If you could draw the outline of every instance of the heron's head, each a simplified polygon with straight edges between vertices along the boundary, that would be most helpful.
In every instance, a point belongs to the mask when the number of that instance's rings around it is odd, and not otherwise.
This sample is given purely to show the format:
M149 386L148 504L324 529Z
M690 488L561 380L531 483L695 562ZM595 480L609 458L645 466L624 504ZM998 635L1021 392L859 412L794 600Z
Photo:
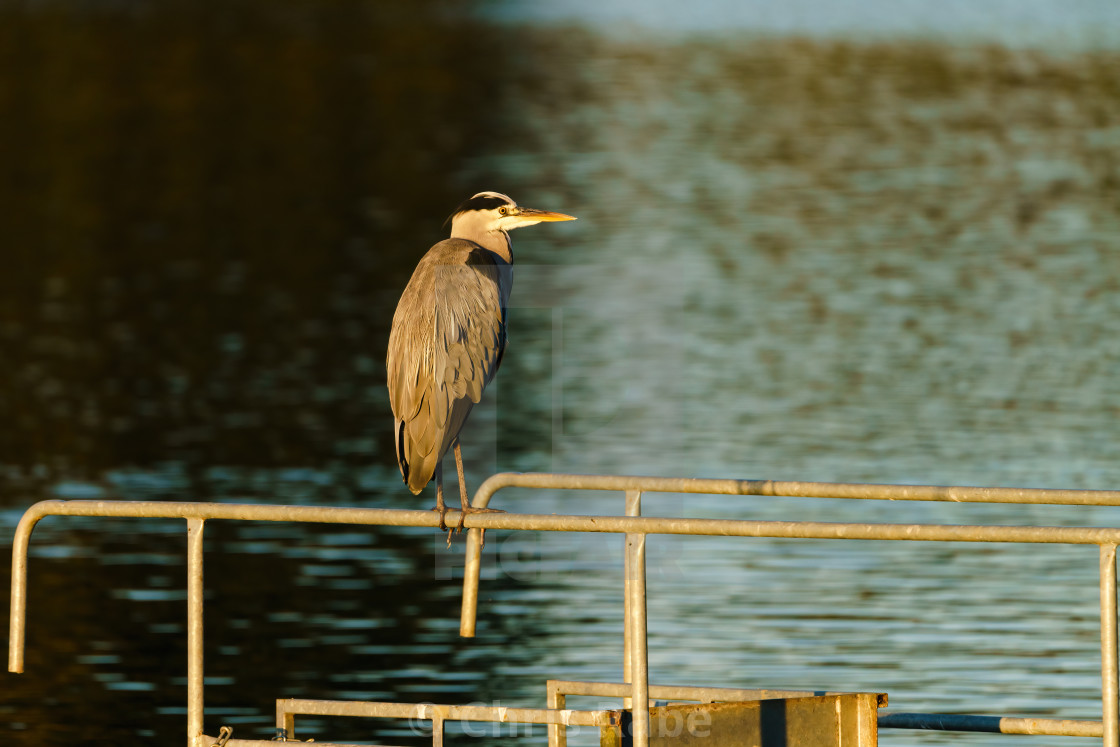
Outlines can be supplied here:
M501 193L487 191L478 193L460 205L450 217L452 237L471 238L475 235L509 231L517 228L534 225L541 222L549 222L575 220L574 216L518 206L512 199Z

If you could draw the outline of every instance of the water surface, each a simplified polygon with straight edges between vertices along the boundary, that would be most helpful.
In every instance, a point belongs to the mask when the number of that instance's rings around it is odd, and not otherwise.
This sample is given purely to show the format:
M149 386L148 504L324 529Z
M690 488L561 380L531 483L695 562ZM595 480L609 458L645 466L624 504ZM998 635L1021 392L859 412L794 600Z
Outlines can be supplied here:
M236 3L213 15L179 3L156 9L2 5L3 65L27 72L0 90L5 271L0 277L0 462L5 535L28 504L43 497L225 500L395 507L431 505L403 489L393 461L382 362L391 311L411 269L453 205L476 190L500 189L525 204L575 214L579 222L519 231L509 350L501 374L464 435L469 480L506 469L783 479L1116 488L1119 343L1120 57L1107 47L772 34L624 38L573 27L460 26L442 5L429 16L395 15L378 4ZM650 665L655 682L888 692L895 709L1093 718L1100 711L1095 549L651 538ZM268 737L275 697L542 704L545 678L618 680L621 669L621 541L602 536L493 536L488 544L478 639L457 638L458 556L427 531L211 523L207 530L207 725ZM15 744L181 740L185 722L183 523L45 520L35 538L26 675L6 675L0 714ZM651 495L646 510L672 516L1115 526L1118 511ZM500 505L542 512L620 513L622 496L510 491ZM302 738L421 743L408 726L309 721ZM885 732L883 744L990 743L993 737Z

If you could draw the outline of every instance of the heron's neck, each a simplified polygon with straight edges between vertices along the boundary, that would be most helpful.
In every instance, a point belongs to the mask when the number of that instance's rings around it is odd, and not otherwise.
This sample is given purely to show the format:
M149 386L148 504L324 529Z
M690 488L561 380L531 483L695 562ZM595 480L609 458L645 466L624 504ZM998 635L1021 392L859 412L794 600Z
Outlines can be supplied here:
M495 253L508 263L513 264L512 246L508 233L504 231L479 231L461 230L457 231L453 229L450 238L463 238L474 242Z

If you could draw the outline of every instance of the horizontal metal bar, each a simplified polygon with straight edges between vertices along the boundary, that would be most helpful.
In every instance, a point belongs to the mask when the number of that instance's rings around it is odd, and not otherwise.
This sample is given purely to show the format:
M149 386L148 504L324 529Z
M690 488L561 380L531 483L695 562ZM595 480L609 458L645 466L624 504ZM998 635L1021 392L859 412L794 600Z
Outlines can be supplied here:
M606 475L580 475L549 473L498 473L482 482L472 501L474 507L485 508L498 490L511 487L563 490L588 490L620 492L702 493L707 494L802 497L851 499L1078 505L1120 505L1120 491L1047 489L808 482L760 480L685 478ZM469 531L465 554L460 632L464 638L475 635L481 551L480 531ZM927 539L931 538L891 536L883 539ZM705 531L699 534L719 534Z
M290 505L195 502L100 500L45 500L32 505L25 513L25 519L35 522L48 515L60 515L94 517L209 519L382 525L399 526L438 526L438 515L429 511L401 509L379 509Z
M707 702L722 701L746 701L844 695L850 692L730 688L720 687L655 685L649 684L649 699ZM631 685L623 683L557 680L548 680L546 684L547 691L565 695L622 698L631 695ZM879 708L887 705L887 693L877 693Z
M878 726L882 728L979 732L989 732L1009 734L1096 737L1103 737L1102 722L1089 720L1067 720L1036 718L1018 718L978 715L954 714L892 713L879 715Z
M796 538L968 542L1043 543L1100 545L1120 541L1120 528L1029 526L889 524L826 522L764 521L719 519L509 514L469 514L465 526L492 529L685 535Z
M465 527L520 530L788 538L1083 544L1120 544L1120 528L1036 526L907 524L831 522L761 521L755 520L499 513L471 514L465 516ZM40 502L29 508L27 514L149 518L189 518L284 521L423 527L438 527L440 517L432 511L416 510L239 504L109 501L66 501L53 500ZM457 520L458 511L450 510L447 520Z
M464 517L465 526L493 529L793 538L928 541L1091 544L1120 544L1120 528L837 523L648 517L587 516L498 513L471 513ZM27 510L19 522L13 542L9 651L9 672L23 671L26 606L26 556L31 533L41 518L52 515L152 518L255 520L423 527L436 528L440 517L432 511L255 504L123 501L73 501L49 500L36 503ZM457 511L449 511L448 521L457 521Z
M587 532L830 539L1087 544L1120 544L1120 528L1011 526L841 523L647 517L548 515L501 513L472 513L464 517L467 528ZM37 503L29 508L19 523L13 543L9 655L9 672L22 672L26 613L26 554L32 530L40 519L49 515L155 518L254 520L425 527L437 528L440 516L431 511L254 504L121 501L72 501L50 500ZM448 521L458 521L456 511L448 511Z
M491 476L481 484L471 505L485 508L496 491L509 487L609 491L627 491L636 490L644 492L827 498L845 499L1075 505L1120 505L1120 491L954 486L870 484L758 480L687 478L603 475L579 475L548 473L500 473Z
M429 720L436 716L440 717L445 721L470 721L504 723L521 723L596 726L610 725L610 712L603 710L558 710L503 707L499 706L443 705L356 701L339 701L296 699L277 700L277 712L296 715L387 718Z

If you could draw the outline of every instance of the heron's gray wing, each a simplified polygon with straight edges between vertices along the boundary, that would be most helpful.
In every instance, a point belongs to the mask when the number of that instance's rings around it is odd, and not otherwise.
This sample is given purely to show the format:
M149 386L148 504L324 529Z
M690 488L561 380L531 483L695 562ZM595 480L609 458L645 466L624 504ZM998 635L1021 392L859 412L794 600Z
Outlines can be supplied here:
M440 350L444 351L442 377L443 387L432 410L442 435L440 450L444 454L459 434L473 406L480 401L483 390L494 379L506 342L504 288L502 273L508 270L508 265L491 252L478 246L468 253L465 264L448 264L438 268L445 282L436 284L444 289L437 303L436 322L436 351L438 363Z
M398 464L405 481L416 494L429 482L435 468L435 431L430 417L417 418L421 409L427 409L424 392L429 389L432 377L429 351L433 344L434 308L431 303L432 279L422 263L416 269L399 302L393 319L387 355L387 382L394 419L394 442Z
M437 464L458 435L470 411L496 372L505 343L505 299L508 294L508 265L497 256L472 242L453 238L436 244L422 259L403 295L394 316L387 361L389 393L396 422L395 443L401 472L412 491L418 493L431 478Z

